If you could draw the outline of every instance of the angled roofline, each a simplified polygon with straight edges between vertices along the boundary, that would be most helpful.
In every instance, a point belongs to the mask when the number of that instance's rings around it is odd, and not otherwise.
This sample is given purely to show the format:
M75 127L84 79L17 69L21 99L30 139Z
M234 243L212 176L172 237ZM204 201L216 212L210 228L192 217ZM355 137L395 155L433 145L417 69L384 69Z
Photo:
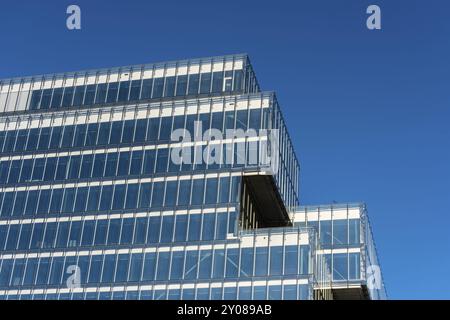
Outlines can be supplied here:
M5 78L0 78L0 85L6 83L45 78L63 77L74 74L73 75L93 73L104 73L114 71L120 71L124 69L132 69L153 68L158 66L163 67L168 65L191 64L195 64L200 63L204 61L221 61L232 60L238 58L245 60L248 64L250 61L247 53L238 53L236 54L231 54L225 55L196 58L176 60L162 61L151 63L147 63L130 65L110 67L86 69L80 70L60 72L41 74L24 76L20 76Z

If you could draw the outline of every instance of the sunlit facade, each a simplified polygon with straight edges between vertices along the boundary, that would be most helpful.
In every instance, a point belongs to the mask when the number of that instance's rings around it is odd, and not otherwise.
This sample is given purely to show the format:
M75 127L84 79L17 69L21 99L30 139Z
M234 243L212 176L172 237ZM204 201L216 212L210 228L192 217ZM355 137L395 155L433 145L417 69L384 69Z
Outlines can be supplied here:
M4 80L0 80L0 299L325 299L339 298L328 246L309 218L303 218L299 206L299 165L275 95L270 92L261 92L247 55L228 56ZM347 274L348 280L362 280L361 269L354 268ZM350 253L348 266L357 262ZM181 163L174 160L177 154L183 154ZM181 129L183 133L175 139L173 134ZM362 298L384 298L371 294Z

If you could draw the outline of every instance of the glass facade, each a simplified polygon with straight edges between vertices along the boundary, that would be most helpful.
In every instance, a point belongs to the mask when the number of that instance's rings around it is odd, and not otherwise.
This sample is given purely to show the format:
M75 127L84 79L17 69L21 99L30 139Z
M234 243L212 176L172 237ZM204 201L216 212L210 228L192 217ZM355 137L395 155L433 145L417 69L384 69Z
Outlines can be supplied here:
M380 271L380 267L366 208L364 204L351 204L338 205L298 207L294 217L294 225L298 227L307 227L314 228L319 235L320 243L319 255L324 256L332 271L332 288L337 289L362 288L368 292L369 298L375 300L387 298L386 288Z
M0 80L0 299L323 299L333 299L334 282L362 280L361 270L355 266L367 257L356 251L335 260L346 260L345 268L324 253L336 248L361 245L361 220L332 224L318 229L299 220L299 165L276 96L269 92L261 92L247 55L229 56L6 80ZM336 230L335 237L329 230Z

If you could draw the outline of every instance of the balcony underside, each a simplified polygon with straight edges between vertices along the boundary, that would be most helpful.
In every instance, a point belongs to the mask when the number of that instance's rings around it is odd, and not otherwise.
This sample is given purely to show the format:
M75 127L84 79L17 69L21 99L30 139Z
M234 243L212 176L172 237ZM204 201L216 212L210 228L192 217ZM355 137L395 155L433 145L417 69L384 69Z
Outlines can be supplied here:
M291 226L292 223L279 193L272 175L249 175L243 177L243 192L242 197L248 199L240 202L244 204L240 211L243 213L242 219L244 219L250 220L250 223L245 224L244 229L253 228L267 228ZM250 219L245 215L254 215Z

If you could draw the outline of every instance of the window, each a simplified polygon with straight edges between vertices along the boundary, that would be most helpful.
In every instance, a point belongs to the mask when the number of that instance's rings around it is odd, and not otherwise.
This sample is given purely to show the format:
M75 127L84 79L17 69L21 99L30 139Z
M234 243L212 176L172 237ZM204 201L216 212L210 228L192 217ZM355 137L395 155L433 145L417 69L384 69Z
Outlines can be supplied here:
M240 277L246 277L244 278L252 277L253 275L253 248L243 248L242 251L241 256Z
M100 124L100 126L98 140L98 145L104 145L108 144L110 132L111 123L109 122L104 122Z
M208 214L203 214L203 221L202 236L202 240L212 240L214 239L215 217L215 213L206 213Z
M112 282L114 278L114 274L116 263L116 256L114 255L106 255L104 259L104 264L102 277L101 282L104 283L108 283Z
M204 189L204 179L196 179L194 180L193 181L193 190L195 190L196 191L192 193L192 205L200 205L203 203Z
M120 102L128 101L129 92L130 88L130 82L128 81L122 81L121 83L120 81L120 86L118 100Z
M156 280L167 280L168 278L170 266L169 265L170 256L170 252L159 252L158 257L158 263Z
M50 278L49 283L53 285L57 285L61 284L61 279L63 274L64 268L64 257L56 257L54 258L53 259L52 266L50 272Z
M141 80L132 80L131 83L130 95L129 100L132 101L138 100L140 95L141 85Z
M117 101L118 89L119 82L113 82L111 83L109 83L107 97L106 102L109 103L113 103Z
M202 73L201 75L200 90L200 94L203 94L210 93L211 81L211 73Z
M72 101L74 92L74 87L68 87L64 88L64 93L62 103L62 107L69 107L72 105Z
M41 190L40 195L38 209L37 213L40 214L47 214L48 212L50 202L51 190Z
M161 238L160 242L171 242L172 240L173 234L174 222L175 218L174 215L165 215L164 217L163 215L162 225Z
M46 150L48 149L51 131L51 128L47 127L48 128L42 128L41 130L38 147L38 150ZM6 148L6 145L5 146Z
M123 282L127 281L128 275L129 260L130 260L129 254L119 254L118 256L117 263L117 267L115 279L115 282Z
M213 274L213 278L223 278L224 272L225 253L224 249L215 249L214 252L214 257Z
M134 223L134 219L123 219L122 228L122 233L120 239L120 244L131 244L132 240L133 242Z
M213 75L212 93L217 93L222 92L223 88L223 72L214 72Z
M152 205L152 207L162 207L163 203L164 195L164 182L155 182L153 185Z
M103 186L102 188L102 192L100 202L100 206L99 210L104 211L109 210L111 209L111 205L113 190L113 186L109 185L111 186Z
M156 253L146 253L145 256L143 270L143 274L142 279L143 281L154 280L155 276L156 264Z
M179 77L178 75L177 81L176 96L182 96L186 95L187 85L187 75L180 75Z
M213 204L217 203L217 197L218 179L216 178L208 178L206 181L206 186L205 203L208 204Z
M188 237L188 241L196 241L200 240L200 236L201 222L202 215L198 214L192 214L190 215L189 216L189 226Z
M228 249L227 252L226 277L229 278L234 278L238 276L239 260L239 253L238 249Z
M102 219L103 220L98 220L97 223L95 234L94 245L105 245L106 243L106 238L108 226L108 220Z
M187 231L188 216L184 214L182 215L176 215L175 237L174 241L177 242L182 242L186 241Z
M138 281L141 279L141 275L143 263L143 254L141 253L134 253L136 254L132 254L131 259L129 281Z
M97 89L97 93L95 101L96 104L100 104L105 102L107 90L107 84L105 83L100 83L102 84L98 84Z
M348 256L345 252L344 254L333 254L333 279L334 281L347 280L348 278L348 263L347 258L348 260Z
M23 224L22 227L19 240L18 247L19 250L25 250L29 248L33 224ZM2 241L1 228L0 231L0 249L3 249ZM6 237L6 232L5 235Z
M44 225L42 224L35 224L33 230L31 242L30 249L40 249L42 246L42 241L44 233Z
M151 205L150 204L152 189L152 184L150 183L143 183L145 184L141 184L139 196L139 208L147 208Z
M98 178L103 177L104 172L105 168L106 158L106 154L96 154L95 157L92 174L93 179L94 178Z
M271 285L273 286L269 286L269 300L281 300L282 296L281 287L281 285Z
M146 137L147 125L147 119L140 119L136 121L136 128L134 141L137 142L144 142Z
M38 158L36 159L35 159L33 172L32 176L32 180L35 181L40 181L43 179L43 175L45 166L45 158ZM11 171L15 170L12 168L11 168ZM11 173L10 172L10 177L11 175Z
M95 220L89 220L84 222L83 231L82 236L81 245L85 246L89 246L92 245L94 237L95 225Z
M70 223L68 222L60 222L59 224L56 242L56 248L65 248L67 245L68 238L69 232Z
M71 227L69 237L69 242L68 246L70 247L74 247L80 245L81 234L82 226L82 221L75 221L71 223Z
M135 124L135 120L126 120L124 123L123 134L122 139L122 143L129 143L133 142L134 132Z
M92 84L93 85L87 85L86 90L84 101L84 105L90 105L94 103L95 94L96 90L96 85ZM53 102L52 103L53 105Z
M347 234L347 226L348 220L346 219L342 219L338 220L333 220L333 244L336 245L343 245L348 243Z
M63 205L63 212L72 212L75 200L75 189L73 188L68 188L64 190Z
M125 193L126 189L126 185L124 184L122 185L116 185L115 188L113 200L113 210L118 210L123 209L124 205Z
M152 83L153 79L144 79L142 85L141 99L149 99L151 98L152 88Z
M128 175L129 171L130 159L131 153L129 152L120 152L119 158L118 173L117 175L120 176L124 176Z
M81 179L90 178L93 164L93 161L94 155L90 154L92 155L83 155L82 163L81 168L80 177Z
M177 197L177 191L178 181L167 181L165 196L165 200L164 205L166 207L171 207L175 206Z
M193 74L189 75L189 82L188 95L196 95L198 94L199 86L199 81L200 75L198 74Z
M360 272L361 268L360 263L360 253L349 253L349 280L359 280L360 278Z
M97 141L97 135L99 127L100 126L96 123L92 123L88 125L86 140L85 145L88 146L95 146Z
M191 188L190 190L191 184L191 180L180 180L179 191L178 201L178 205L183 206L188 205L190 200Z
M173 118L171 117L162 117L161 120L161 128L160 133L159 140L165 141L169 141L170 139L171 134L172 130L172 122Z
M117 164L118 158L118 153L109 153L107 156L105 171L104 177L112 177L116 175Z
M149 218L149 225L147 238L147 242L152 243L158 243L159 241L160 231L161 221L161 217L159 216L153 216Z
M122 132L123 121L117 121L112 123L110 140L109 144L119 144L121 140Z
M185 252L183 251L175 251L172 253L171 272L170 279L173 280L179 280L181 279L183 274L184 260L184 256Z
M229 191L230 177L221 177L220 180L219 203L228 203L229 199Z
M91 258L90 269L88 283L98 283L100 280L101 273L103 262L103 256L101 255L93 255Z
M191 280L196 279L197 275L198 259L198 251L187 251L186 254L185 270L184 279L187 280Z
M107 241L108 245L114 245L118 244L120 240L120 236L122 220L117 218L115 219L111 219L110 222L109 228L108 237Z
M99 203L101 186L96 186L94 187L90 187L89 192L88 203L87 207L87 211L96 211L98 207Z
M57 168L57 162L58 158L47 158L47 159L44 176L44 181L53 181L55 177L55 173ZM27 178L24 179L28 180L29 178L29 176L27 174ZM25 161L27 161L28 160L24 160L24 168L25 166ZM22 174L24 170L22 168Z
M164 94L165 97L171 97L175 96L175 85L176 77L174 76L169 76L171 77L166 77L165 93Z
M41 102L40 107L40 109L47 109L49 108L52 95L52 89L46 89L44 90L43 90Z
M283 248L278 246L274 247L270 247L270 275L281 275L282 273L283 253Z
M154 80L154 84L152 98L160 98L163 96L164 82L164 78L155 78Z
M74 126L66 126L65 128L64 126L64 131L62 141L62 145L60 145L64 148L67 148L72 146L73 139L75 128Z
M127 192L126 196L125 209L133 209L137 207L137 203L139 191L139 185L137 184L129 184L127 187Z
M358 219L349 219L349 244L359 244L360 242L360 220Z
M284 274L289 275L294 275L298 274L298 247L296 246L287 246L286 245L285 250Z
M41 258L39 262L39 266L37 274L36 283L38 285L42 285L47 284L49 275L50 263L50 258Z
M158 149L156 167L156 173L163 173L167 171L168 157L168 150L170 149L165 148L163 149Z
M321 244L324 245L331 245L332 241L332 225L331 220L321 220L320 223L320 236Z
M199 269L199 273L198 278L201 279L207 279L211 278L212 264L212 251L210 250L202 250L201 252L200 250Z
M52 199L50 203L50 213L59 213L61 210L61 206L63 198L64 189L54 189L52 193Z
M85 90L85 86L76 86L75 88L75 92L73 100L73 106L81 106L83 103L84 94Z
M146 241L147 230L148 218L147 218L141 217L143 218L136 218L136 224L134 238L133 244L144 244Z
M146 174L153 174L154 170L156 154L156 151L154 150L146 150L145 153L144 160L143 173Z
M255 276L266 276L267 274L268 254L268 248L264 247L257 247L256 249L255 264Z

